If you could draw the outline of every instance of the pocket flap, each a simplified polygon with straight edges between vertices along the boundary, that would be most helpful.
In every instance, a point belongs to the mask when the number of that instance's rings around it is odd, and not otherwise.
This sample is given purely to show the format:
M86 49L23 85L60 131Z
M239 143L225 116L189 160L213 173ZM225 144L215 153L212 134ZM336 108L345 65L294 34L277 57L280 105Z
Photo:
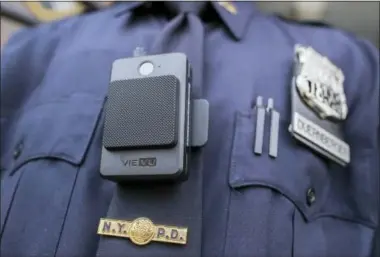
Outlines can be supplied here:
M263 154L259 156L254 154L253 149L256 116L252 113L237 113L233 146L231 158L229 181L230 186L235 190L253 186L267 187L280 193L293 202L307 220L312 220L322 216L333 216L358 222L374 227L377 222L376 196L373 195L376 185L373 181L376 175L370 168L368 154L353 149L351 164L346 168L342 168L321 157L307 147L298 143L291 135L288 130L289 122L282 120L280 126L277 158L272 158L268 156L269 136L269 119L266 118Z
M79 165L83 160L91 138L97 123L98 117L103 105L103 99L96 99L94 96L85 94L76 94L66 98L57 100L53 102L47 102L34 107L24 112L16 125L16 130L12 142L13 149L10 149L13 153L14 160L13 171L30 160L41 158L55 158L63 160L75 165Z

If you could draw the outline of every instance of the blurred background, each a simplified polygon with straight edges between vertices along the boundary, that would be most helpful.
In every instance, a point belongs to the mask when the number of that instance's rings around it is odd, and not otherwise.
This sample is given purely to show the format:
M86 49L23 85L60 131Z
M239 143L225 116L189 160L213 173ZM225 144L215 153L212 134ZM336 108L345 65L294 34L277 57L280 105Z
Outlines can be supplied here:
M380 46L379 33L379 16L380 4L378 1L374 2L367 2L363 1L353 2L317 2L283 1L277 2L267 1L257 2L260 9L269 13L276 13L290 19L313 21L320 21L331 25L354 33L369 40L378 47ZM90 1L73 1L69 2L43 1L29 2L14 1L10 2L1 2L1 47L3 47L10 35L21 28L28 26L33 26L42 22L47 22L65 17L82 13L91 10L95 10L99 8L106 8L113 1L104 1L100 2Z

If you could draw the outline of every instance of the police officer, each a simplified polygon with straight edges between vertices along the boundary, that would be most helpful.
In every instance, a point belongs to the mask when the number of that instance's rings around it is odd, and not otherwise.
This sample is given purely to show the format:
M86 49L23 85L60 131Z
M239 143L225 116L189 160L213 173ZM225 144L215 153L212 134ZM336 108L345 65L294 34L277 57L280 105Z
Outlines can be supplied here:
M104 10L43 25L19 32L10 39L2 54L1 75L1 251L4 256L145 256L208 256L244 257L249 256L350 256L361 257L370 256L378 223L379 125L379 52L369 43L350 34L332 28L295 23L260 13L252 3L234 2L160 3L129 2L118 4ZM117 59L131 57L136 47L145 49L148 53L185 52L193 66L194 86L210 104L209 138L206 147L195 155L187 182L171 185L125 186L103 179L99 174L103 110L112 62ZM294 138L289 128L294 111L291 107L292 79L296 56L295 45L305 46L298 52L319 60L321 72L314 79L322 78L325 70L335 70L344 81L338 91L330 90L338 109L326 105L325 98L308 94L300 81L300 95L307 100L301 102L309 109L341 114L338 121L325 121L340 125L344 132L344 141L350 148L350 160L343 166L313 149L320 142L332 142L323 130L311 133L312 124L302 126L314 142L307 145ZM273 134L268 121L257 127L260 107L268 114L274 108L279 114L277 134ZM264 131L257 152L252 149L258 127ZM312 88L319 91L321 83L309 82ZM269 144L273 135L276 139L274 145ZM274 155L267 154L275 146Z

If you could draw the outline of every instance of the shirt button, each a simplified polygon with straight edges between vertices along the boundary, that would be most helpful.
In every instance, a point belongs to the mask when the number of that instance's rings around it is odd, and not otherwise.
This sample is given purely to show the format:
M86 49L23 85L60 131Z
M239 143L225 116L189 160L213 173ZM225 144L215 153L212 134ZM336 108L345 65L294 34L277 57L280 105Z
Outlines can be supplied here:
M313 204L314 203L316 199L315 190L314 188L309 188L307 191L307 203L309 206Z
M13 158L16 159L20 156L22 152L23 145L24 144L20 143L15 147L13 154Z

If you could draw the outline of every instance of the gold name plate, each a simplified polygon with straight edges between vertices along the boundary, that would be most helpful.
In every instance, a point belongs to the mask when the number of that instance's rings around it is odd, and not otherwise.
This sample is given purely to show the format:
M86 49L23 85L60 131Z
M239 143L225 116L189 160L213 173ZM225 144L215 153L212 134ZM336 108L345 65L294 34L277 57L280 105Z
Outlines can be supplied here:
M143 218L138 218L132 221L127 221L111 219L100 219L97 233L100 235L129 238L134 244L139 245L146 245L153 241L167 243L180 244L184 245L187 241L187 228L154 224L150 219L142 217Z

